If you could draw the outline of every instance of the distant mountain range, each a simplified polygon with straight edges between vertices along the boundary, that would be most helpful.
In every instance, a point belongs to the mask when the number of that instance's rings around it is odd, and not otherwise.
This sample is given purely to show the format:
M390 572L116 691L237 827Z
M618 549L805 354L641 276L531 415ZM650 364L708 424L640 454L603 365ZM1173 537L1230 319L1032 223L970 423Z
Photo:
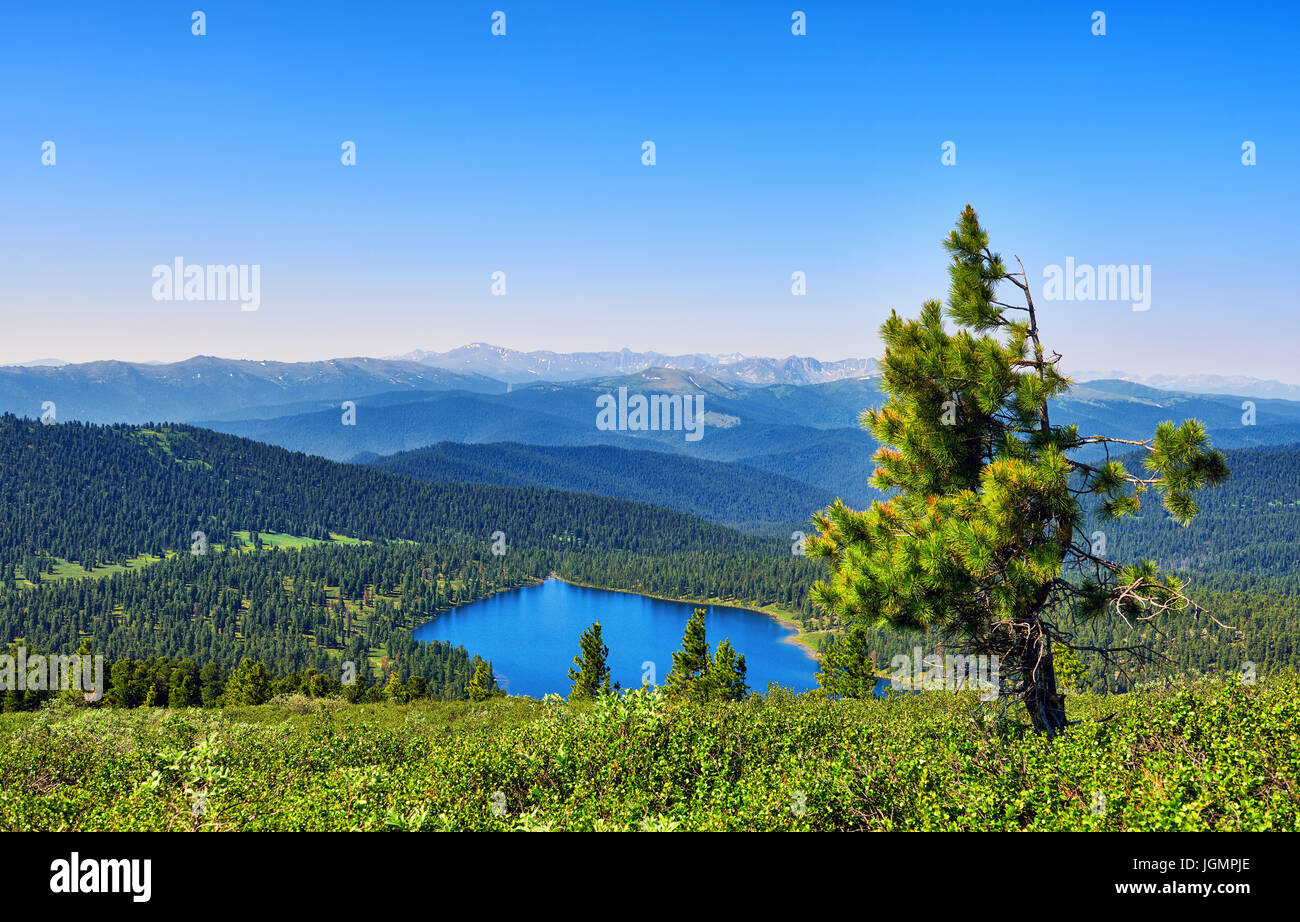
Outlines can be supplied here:
M884 403L878 375L854 375L813 383L756 383L733 372L744 369L803 368L826 376L828 364L798 365L812 360L751 360L738 357L693 356L700 368L651 367L612 374L591 373L581 379L509 383L473 368L535 360L540 355L466 347L480 359L451 369L408 359L347 358L320 362L284 363L200 357L163 365L104 362L60 366L0 367L0 411L39 418L47 401L56 404L56 419L112 423L186 422L337 460L371 459L448 442L473 444L496 443L575 448L601 446L632 451L647 450L738 466L731 471L673 468L661 459L642 459L661 481L679 473L699 484L724 482L727 476L806 505L809 497L828 491L858 505L870 500L873 441L857 424L862 409ZM1125 380L1083 381L1053 403L1053 420L1076 423L1083 433L1148 439L1158 421L1203 419L1217 445L1226 449L1300 442L1300 402L1272 398L1162 389ZM597 401L622 389L631 394L704 395L704 438L688 441L682 432L597 426ZM619 496L651 499L626 477L626 464L607 465L612 455L591 454L593 490ZM779 521L782 500L753 515L712 503L677 507L732 524ZM590 373L598 361L636 365L654 353L581 353ZM530 485L558 484L555 459L530 458ZM799 484L802 494L788 483L755 481L753 468ZM552 374L577 374L580 363L548 368ZM569 488L583 489L570 468L562 480ZM434 474L442 478L452 466L444 456ZM497 459L488 467L509 473L506 460ZM1255 402L1253 422L1247 422L1246 399ZM502 483L505 474L477 475ZM703 367L721 367L727 374L713 375Z
M1111 379L1129 381L1160 389L1202 394L1223 394L1292 400L1300 400L1300 386L1278 381L1237 375L1231 376L1204 374L1180 375L1158 374L1144 376L1120 371L1089 371L1073 372L1071 376L1076 380Z
M605 446L668 452L759 469L826 490L860 505L876 495L868 486L874 442L857 424L862 409L885 402L877 378L851 379L800 387L785 385L757 387L722 382L701 373L666 369L649 369L630 375L568 383L544 383L493 394L451 390L425 394L383 394L358 402L355 425L345 425L338 404L303 413L276 417L196 421L225 432L339 460L366 459L426 447L440 442L479 443L512 442L537 446ZM1244 423L1241 397L1168 392L1125 381L1096 381L1078 385L1053 404L1053 419L1077 424L1083 434L1104 433L1118 438L1148 438L1160 420L1203 419L1217 445L1227 448L1300 442L1300 403L1256 398L1254 425ZM687 441L682 431L607 430L596 426L597 399L623 388L630 394L703 394L705 414L704 436L698 441Z
M309 402L356 400L380 393L405 392L414 393L456 389L470 392L505 393L507 384L475 374L460 374L418 363L368 358L345 358L316 362L289 363L196 356L181 362L162 364L104 361L79 364L0 367L0 410L38 418L46 401L55 403L57 420L72 419L93 422L141 422L217 417L234 411L239 418L257 417L274 405L274 416L306 409Z
M635 352L625 349L615 351L560 353L545 351L523 352L484 343L473 343L442 353L417 350L397 358L464 373L477 373L513 384L543 381L561 382L634 373L655 367L702 373L719 380L752 385L786 384L805 385L865 376L876 371L878 364L875 359L849 359L827 362L808 357L789 356L783 359L745 356L738 353L727 355L700 354L671 355L655 352Z
M47 366L54 367L68 365L68 362L55 358L44 358L42 359L37 359L24 362L13 363L13 367L43 367Z
M78 379L110 379L114 369L149 369L155 379L179 381L213 363L225 363L244 375L266 378L268 369L286 390L298 380L337 381L363 395L384 392L384 377L413 389L440 390L457 379L412 377L413 365L450 371L474 382L467 389L492 388L485 378L509 386L542 382L571 382L637 373L653 367L700 373L718 381L748 386L789 385L802 386L878 375L880 366L875 358L848 358L833 362L797 356L783 358L697 353L675 355L649 351L620 350L564 353L541 350L527 352L476 342L444 352L416 351L383 359L351 358L294 363L235 360L198 356L179 362L97 362L74 364L50 357L0 367L0 400L6 397L3 391L5 373L20 369L63 369L67 376L50 375L44 382ZM1203 394L1226 394L1300 401L1300 385L1241 375L1187 374L1136 374L1119 370L1068 370L1075 381L1124 380L1166 390ZM377 380L346 379L343 368ZM268 404L278 403L275 392L267 391Z

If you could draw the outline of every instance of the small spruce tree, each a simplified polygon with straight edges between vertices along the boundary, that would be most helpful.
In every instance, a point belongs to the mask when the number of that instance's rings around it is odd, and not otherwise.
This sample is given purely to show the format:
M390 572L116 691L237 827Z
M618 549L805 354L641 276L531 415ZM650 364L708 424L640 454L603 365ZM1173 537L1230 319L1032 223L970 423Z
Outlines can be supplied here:
M709 697L727 701L737 701L743 699L749 692L746 684L747 668L744 655L738 655L730 643L729 638L725 638L718 646L710 664L708 674Z
M571 698L591 698L610 691L610 671L607 664L608 648L603 642L600 623L597 621L582 633L579 643L580 647L580 654L574 658L574 668L570 668L568 674L572 683Z
M682 649L673 654L673 665L664 685L665 693L671 697L687 698L699 701L718 700L740 700L749 692L746 683L747 668L744 656L737 654L727 638L719 644L715 654L711 654L707 643L705 623L706 609L696 608L684 631Z
M200 704L206 708L213 708L218 706L225 687L225 673L221 666L216 663L210 662L205 664L200 673Z
M665 681L665 694L674 697L698 697L702 679L708 674L710 663L705 624L706 609L696 607L685 628L681 649L672 655L673 665Z
M495 682L488 663L477 658L474 674L467 686L467 693L470 701L482 701L491 696L495 686Z
M264 663L253 661L249 658L244 658L236 669L232 671L226 684L223 696L225 703L236 706L254 705L263 704L272 697L271 677Z
M861 623L854 623L846 633L828 645L822 653L818 679L819 686L826 693L851 698L867 698L873 693L877 680L868 637Z

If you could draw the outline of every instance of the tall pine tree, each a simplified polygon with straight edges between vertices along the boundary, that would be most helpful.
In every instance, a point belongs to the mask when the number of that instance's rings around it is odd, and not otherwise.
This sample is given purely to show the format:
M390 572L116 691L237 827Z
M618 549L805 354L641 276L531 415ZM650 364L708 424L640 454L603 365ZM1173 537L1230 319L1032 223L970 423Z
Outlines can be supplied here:
M1056 367L1061 357L1043 347L1028 277L1023 267L1013 273L993 251L973 209L968 205L944 245L952 258L947 316L958 328L950 333L939 301L924 303L919 319L905 320L894 314L882 325L884 406L864 411L862 421L880 443L872 484L890 496L859 512L838 501L814 518L820 532L808 540L808 553L826 560L832 574L811 591L816 605L848 621L930 632L951 650L999 657L1004 689L1023 702L1036 729L1051 734L1066 726L1064 699L1058 691L1052 651L1054 642L1075 650L1073 628L1088 620L1111 616L1154 625L1162 614L1194 607L1178 579L1161 574L1150 560L1121 565L1093 546L1084 530L1086 504L1104 518L1134 514L1152 487L1170 514L1185 526L1196 513L1195 490L1227 481L1228 468L1199 421L1161 422L1150 440L1127 440L1078 433L1077 427L1051 424L1048 401L1066 391L1070 382ZM1150 648L1129 645L1092 651L1117 668L1151 660ZM1136 476L1108 456L1115 444L1145 452L1145 472ZM1019 290L1023 306L998 300L1003 282ZM1070 454L1085 449L1105 459L1087 463Z

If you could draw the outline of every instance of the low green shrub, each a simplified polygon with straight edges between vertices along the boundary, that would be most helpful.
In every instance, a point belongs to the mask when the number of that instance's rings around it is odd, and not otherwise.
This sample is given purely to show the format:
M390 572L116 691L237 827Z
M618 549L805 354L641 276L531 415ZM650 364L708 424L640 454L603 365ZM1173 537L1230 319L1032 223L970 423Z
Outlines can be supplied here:
M38 712L0 715L0 830L192 829L799 830L1295 830L1300 822L1300 677L1288 672L1254 686L1210 681L1119 696L1079 695L1067 701L1073 726L1054 740L1032 733L1013 714L1001 718L971 695L933 693L882 700L837 700L776 690L738 702L680 703L643 690L584 702L499 697L480 702L375 703L331 708L286 698L265 705L216 710L78 708L61 703Z

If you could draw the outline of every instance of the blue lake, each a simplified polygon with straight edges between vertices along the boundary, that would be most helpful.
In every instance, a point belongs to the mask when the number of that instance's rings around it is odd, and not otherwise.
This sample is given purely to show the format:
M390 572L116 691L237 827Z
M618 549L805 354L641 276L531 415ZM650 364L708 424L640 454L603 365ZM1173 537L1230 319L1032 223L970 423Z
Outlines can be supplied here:
M449 641L491 661L499 685L510 694L540 697L550 692L567 696L571 687L567 672L579 650L579 636L592 622L600 621L612 679L627 689L641 686L643 674L653 668L653 682L662 685L671 669L673 652L680 649L684 628L696 606L688 603L664 601L634 594L579 587L550 578L541 584L504 592L447 611L414 631L416 639ZM747 682L753 691L765 691L771 681L800 692L816 687L817 662L803 646L790 642L797 632L766 615L737 608L710 605L706 622L707 639L712 650L725 638L746 658Z

